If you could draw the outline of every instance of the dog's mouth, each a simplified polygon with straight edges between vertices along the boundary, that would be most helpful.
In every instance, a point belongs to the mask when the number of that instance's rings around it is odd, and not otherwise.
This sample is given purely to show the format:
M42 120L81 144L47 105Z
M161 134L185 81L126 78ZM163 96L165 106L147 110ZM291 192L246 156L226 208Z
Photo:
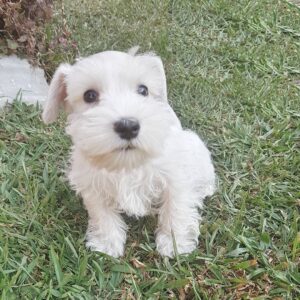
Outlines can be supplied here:
M117 151L131 151L136 149L136 148L135 146L131 144L126 144L128 145L125 145L117 149Z

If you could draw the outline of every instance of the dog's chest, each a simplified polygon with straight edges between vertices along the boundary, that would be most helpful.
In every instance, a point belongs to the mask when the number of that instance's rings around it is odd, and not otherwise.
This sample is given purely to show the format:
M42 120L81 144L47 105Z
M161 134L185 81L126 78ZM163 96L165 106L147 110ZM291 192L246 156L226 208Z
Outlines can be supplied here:
M138 216L143 216L148 214L158 205L165 185L163 176L153 168L149 167L147 168L141 168L128 172L124 171L115 173L106 172L102 172L97 175L97 184L99 195L103 200L108 201L108 204L112 205L129 215Z

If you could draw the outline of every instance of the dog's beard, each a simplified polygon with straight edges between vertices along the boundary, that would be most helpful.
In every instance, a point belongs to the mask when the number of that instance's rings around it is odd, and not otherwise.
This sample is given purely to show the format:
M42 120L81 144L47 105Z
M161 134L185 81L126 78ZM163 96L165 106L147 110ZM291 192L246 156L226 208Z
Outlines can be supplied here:
M141 165L145 164L150 157L143 151L139 149L135 149L129 150L118 149L111 152L100 155L94 156L85 155L88 159L94 166L107 169L109 171L115 171L123 169L128 170L135 168Z
M123 169L130 169L139 167L162 152L164 143L173 125L177 125L178 120L174 118L173 113L166 104L156 103L147 103L142 105L136 102L130 106L127 102L126 109L122 109L122 105L116 105L112 107L105 103L96 107L94 107L79 115L71 115L67 129L67 133L71 135L74 145L80 149L82 153L95 167L104 168L110 171L115 171ZM113 128L113 124L123 117L133 117L140 121L140 131L137 137L129 141L120 138Z

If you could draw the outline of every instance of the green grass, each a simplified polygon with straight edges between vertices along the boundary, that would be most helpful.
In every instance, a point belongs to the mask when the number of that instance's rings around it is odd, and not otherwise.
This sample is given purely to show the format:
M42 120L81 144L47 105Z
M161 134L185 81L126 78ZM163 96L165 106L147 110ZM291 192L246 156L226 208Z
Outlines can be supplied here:
M118 259L87 251L84 246L84 235L87 223L87 215L80 200L69 187L64 174L68 161L69 138L64 134L64 118L54 125L46 127L41 123L39 107L27 106L17 101L0 113L0 292L3 299L168 299L300 299L300 191L300 87L300 9L284 1L209 0L157 1L99 1L98 6L90 1L64 1L64 18L82 56L107 49L125 50L138 43L143 51L154 50L161 55L166 67L170 100L183 125L197 131L208 144L213 156L219 180L218 192L205 202L199 247L193 254L174 259L162 258L156 253L154 239L155 220L149 217L138 220L128 219L130 228L125 257ZM55 48L51 53L41 55L52 71L61 60L73 61L74 53ZM60 5L57 4L55 19L46 31L49 39L62 25Z

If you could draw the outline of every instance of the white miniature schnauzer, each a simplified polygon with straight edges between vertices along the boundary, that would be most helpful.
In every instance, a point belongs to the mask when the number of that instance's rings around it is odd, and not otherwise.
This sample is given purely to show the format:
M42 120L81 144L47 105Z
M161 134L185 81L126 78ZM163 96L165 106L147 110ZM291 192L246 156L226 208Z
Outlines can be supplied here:
M82 197L89 216L86 244L90 249L118 257L123 255L127 228L122 218L121 213L139 217L152 213L158 213L158 225L156 233L156 246L159 253L164 256L173 257L176 253L183 254L189 253L195 249L198 243L200 216L198 210L201 206L204 198L213 194L215 187L215 174L209 151L199 137L191 131L183 130L180 122L168 103L165 73L161 59L151 53L137 55L135 49L127 53L114 51L102 52L80 60L73 65L63 64L57 69L50 85L49 94L42 116L45 123L50 123L56 120L60 108L64 108L68 115L68 125L66 131L72 138L73 143L71 159L71 166L68 177L72 186Z

